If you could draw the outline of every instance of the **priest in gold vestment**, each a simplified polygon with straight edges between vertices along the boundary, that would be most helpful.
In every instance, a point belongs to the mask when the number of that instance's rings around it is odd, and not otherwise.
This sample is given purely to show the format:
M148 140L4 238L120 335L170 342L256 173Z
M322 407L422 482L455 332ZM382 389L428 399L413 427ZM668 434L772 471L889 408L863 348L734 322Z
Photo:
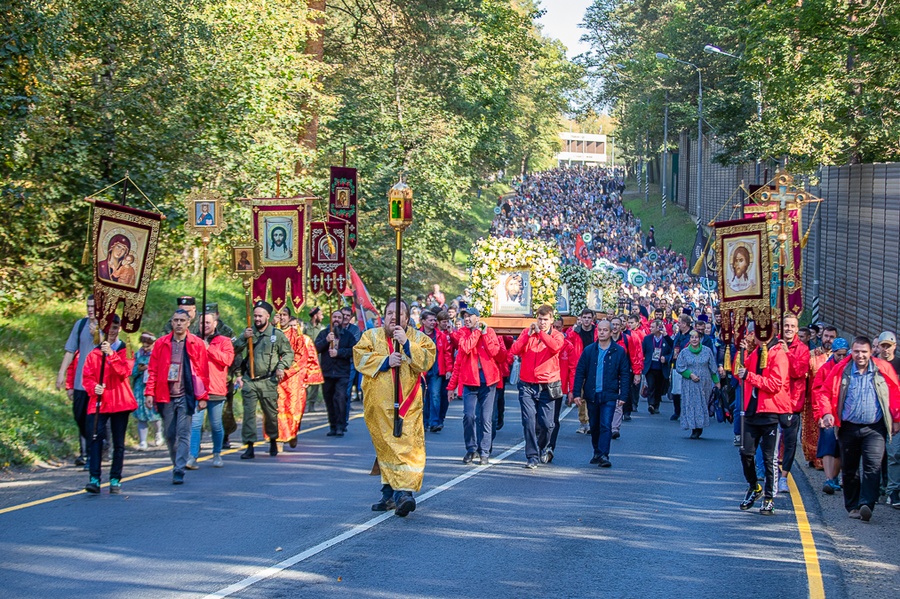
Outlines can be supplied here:
M391 300L385 308L383 326L365 331L353 350L356 369L363 375L364 417L375 449L382 482L382 499L371 507L375 511L386 511L393 508L398 516L404 517L417 506L412 493L421 490L425 463L425 448L422 409L422 375L430 369L435 359L436 349L434 342L424 334L408 325L409 309L405 302L401 302L400 326L396 326L395 300ZM394 408L394 383L395 371L399 372L401 387L400 414L403 422L402 435L398 438L393 436ZM400 344L400 352L394 352L393 340Z

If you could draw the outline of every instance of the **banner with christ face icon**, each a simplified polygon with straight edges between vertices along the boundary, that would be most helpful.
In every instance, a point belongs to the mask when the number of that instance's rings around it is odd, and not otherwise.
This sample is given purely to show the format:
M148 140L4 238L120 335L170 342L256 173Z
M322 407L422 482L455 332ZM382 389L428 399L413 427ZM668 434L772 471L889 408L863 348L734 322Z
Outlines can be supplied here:
M348 226L344 224L319 222L311 222L310 227L310 288L313 293L323 293L330 295L335 292L342 293L347 285L347 254L346 250L348 231Z
M260 256L261 275L253 281L253 301L267 300L267 291L271 292L271 303L279 310L285 306L289 295L295 309L299 310L304 303L305 285L305 257L306 203L305 198L258 198L249 200L252 208L252 219L253 237L262 249Z
M161 218L160 214L96 200L94 204L92 226L92 237L94 272L93 292L95 300L96 317L105 331L120 302L125 305L121 318L121 328L127 333L139 331L157 249Z
M357 170L353 168L331 166L330 171L329 200L328 208L329 220L347 224L347 241L349 248L355 249L357 244L357 201L358 197L357 176Z

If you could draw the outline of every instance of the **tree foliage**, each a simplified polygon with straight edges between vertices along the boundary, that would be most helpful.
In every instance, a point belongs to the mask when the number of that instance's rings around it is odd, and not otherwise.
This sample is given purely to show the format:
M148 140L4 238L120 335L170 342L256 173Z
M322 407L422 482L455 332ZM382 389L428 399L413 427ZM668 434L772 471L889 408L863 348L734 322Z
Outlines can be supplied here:
M748 2L648 0L637 2L619 0L596 0L587 12L584 23L592 50L583 60L592 76L595 102L612 108L633 148L649 132L654 151L660 148L663 107L668 93L671 131L696 128L698 83L696 71L687 66L656 58L657 51L693 64L702 70L706 131L726 147L720 161L740 161L787 157L797 168L810 169L817 165L897 160L900 155L900 81L896 67L900 51L895 41L900 33L900 4L886 0L752 0ZM738 58L703 52L706 44L718 47Z
M560 47L541 37L532 20L538 14L533 3L516 0L338 0L328 3L324 28L325 60L317 61L307 48L320 29L306 3L284 0L11 0L3 7L0 37L0 212L0 311L10 311L38 297L74 293L89 283L89 269L81 264L89 208L82 198L128 174L167 215L157 276L172 277L188 273L195 240L184 237L182 201L193 187L209 186L232 198L275 193L275 172L280 169L282 194L324 193L328 164L339 164L342 144L349 147L349 165L359 167L362 185L360 244L353 263L381 297L391 276L391 237L384 223L383 196L402 170L416 193L417 223L410 236L411 282L417 285L429 275L431 262L447 251L452 223L464 220L474 191L499 170L530 168L554 149L555 124L581 71L565 59ZM249 230L248 210L229 200L225 215L232 225L216 245L220 247ZM304 132L315 115L321 124L317 149L302 143ZM133 192L131 205L150 208ZM226 253L214 252L214 272Z

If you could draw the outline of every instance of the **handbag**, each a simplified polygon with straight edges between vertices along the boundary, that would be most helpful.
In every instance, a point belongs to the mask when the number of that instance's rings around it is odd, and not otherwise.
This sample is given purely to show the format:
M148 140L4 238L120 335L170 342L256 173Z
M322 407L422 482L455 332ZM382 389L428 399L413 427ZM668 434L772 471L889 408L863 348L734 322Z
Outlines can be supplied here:
M546 384L548 393L551 399L556 400L562 398L563 394L562 390L561 381L557 380Z

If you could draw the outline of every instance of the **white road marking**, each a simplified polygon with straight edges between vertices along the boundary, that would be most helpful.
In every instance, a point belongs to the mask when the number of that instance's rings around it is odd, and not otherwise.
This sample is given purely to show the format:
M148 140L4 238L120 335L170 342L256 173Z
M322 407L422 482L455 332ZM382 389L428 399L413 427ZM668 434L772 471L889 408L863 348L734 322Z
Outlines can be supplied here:
M361 534L390 518L394 517L393 512L386 512L345 532L290 557L240 581L204 597L204 599L221 599L228 597L261 581L271 577L332 547ZM417 497L417 503L421 503L447 490L495 465L502 463L509 457L524 448L526 444L522 441L504 452L488 465L480 465L449 481ZM573 408L569 406L560 416L561 423Z

